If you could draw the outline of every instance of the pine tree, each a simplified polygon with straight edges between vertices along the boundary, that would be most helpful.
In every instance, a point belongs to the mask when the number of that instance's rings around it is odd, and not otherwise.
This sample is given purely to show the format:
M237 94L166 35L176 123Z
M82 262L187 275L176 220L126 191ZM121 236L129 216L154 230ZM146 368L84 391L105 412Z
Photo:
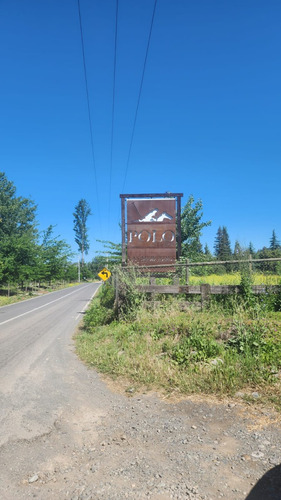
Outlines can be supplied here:
M275 250L279 248L280 248L280 243L277 238L275 231L276 230L273 230L271 239L270 240L270 247L268 247L272 250Z
M204 249L204 255L211 258L212 256L211 252L207 244L205 244Z
M232 256L232 255L229 236L227 230L226 226L221 227L221 225L218 229L216 237L215 242L214 248L216 257L220 260L230 260Z
M228 233L227 228L224 226L222 229L222 236L223 234L222 243L222 256L223 260L230 260L232 256L232 254L229 236Z
M250 255L254 256L255 254L255 250L253 245L251 241L249 244L249 247L248 248Z
M235 243L233 255L236 257L237 257L241 256L242 252L243 252L240 244L238 240L237 239Z
M222 229L220 225L219 227L215 238L214 249L214 253L217 258L221 255L222 241Z

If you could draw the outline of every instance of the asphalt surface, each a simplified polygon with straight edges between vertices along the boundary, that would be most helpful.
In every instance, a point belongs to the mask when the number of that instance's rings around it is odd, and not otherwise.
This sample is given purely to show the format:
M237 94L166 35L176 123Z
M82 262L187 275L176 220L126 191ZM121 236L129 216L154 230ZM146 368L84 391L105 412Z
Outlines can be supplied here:
M0 446L8 441L31 437L46 431L53 422L53 415L57 413L61 400L57 395L62 386L62 382L67 364L68 347L72 336L89 302L98 289L99 284L87 283L55 292L23 302L0 308L0 431Z

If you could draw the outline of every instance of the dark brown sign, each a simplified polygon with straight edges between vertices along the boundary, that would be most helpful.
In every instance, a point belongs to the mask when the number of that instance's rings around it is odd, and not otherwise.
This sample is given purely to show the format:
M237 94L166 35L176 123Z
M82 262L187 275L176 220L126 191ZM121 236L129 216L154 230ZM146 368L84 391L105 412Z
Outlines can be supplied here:
M168 198L162 199L152 198L154 199L141 199L127 200L127 257L129 262L143 266L148 265L173 264L176 260L176 203L175 199Z

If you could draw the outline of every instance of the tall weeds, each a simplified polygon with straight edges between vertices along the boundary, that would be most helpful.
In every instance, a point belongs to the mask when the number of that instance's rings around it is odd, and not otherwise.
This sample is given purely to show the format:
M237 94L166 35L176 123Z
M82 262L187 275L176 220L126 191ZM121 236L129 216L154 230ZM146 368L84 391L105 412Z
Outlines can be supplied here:
M219 301L212 300L207 310L202 311L195 302L191 302L183 298L160 298L152 304L147 295L135 292L134 281L141 278L132 270L125 272L120 269L116 279L119 287L119 295L112 284L102 287L101 293L85 316L85 329L77 338L77 348L81 357L104 372L124 377L131 383L164 388L168 392L174 391L184 393L196 392L234 395L238 390L247 393L256 390L267 399L275 395L276 401L281 401L281 314L266 307L252 294L251 283L251 276L245 273L241 281L242 293Z

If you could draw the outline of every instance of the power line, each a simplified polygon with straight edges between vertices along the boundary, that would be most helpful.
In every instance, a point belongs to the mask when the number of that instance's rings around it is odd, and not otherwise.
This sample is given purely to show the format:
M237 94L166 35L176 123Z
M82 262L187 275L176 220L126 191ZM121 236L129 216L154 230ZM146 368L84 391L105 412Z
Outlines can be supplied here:
M112 177L113 155L113 148L114 126L115 104L115 99L116 77L116 71L117 49L117 44L118 22L118 12L119 2L120 1L116 0L115 24L115 30L114 53L114 57L113 80L113 87L112 104L112 108L111 131L111 138L110 157L110 161L109 184L109 203L108 216L108 220L110 223L111 207L111 195Z
M157 0L154 1L154 6L151 21L149 35L147 44L146 51L143 68L141 80L138 97L136 109L134 119L131 137L130 142L128 155L125 172L124 180L122 190L124 192L125 185L127 177L128 170L130 159L132 146L134 137L137 118L138 112L141 96L146 66L150 43L154 20L157 2Z
M79 21L80 29L81 43L84 74L85 85L86 95L88 114L89 125L90 135L91 150L92 160L94 171L94 175L96 191L97 207L98 217L100 228L101 230L101 223L100 210L99 197L98 186L96 166L94 148L93 133L92 120L90 106L89 97L88 82L86 62L84 44L84 40L82 22L80 4L80 0L77 0L78 4Z

